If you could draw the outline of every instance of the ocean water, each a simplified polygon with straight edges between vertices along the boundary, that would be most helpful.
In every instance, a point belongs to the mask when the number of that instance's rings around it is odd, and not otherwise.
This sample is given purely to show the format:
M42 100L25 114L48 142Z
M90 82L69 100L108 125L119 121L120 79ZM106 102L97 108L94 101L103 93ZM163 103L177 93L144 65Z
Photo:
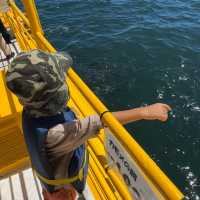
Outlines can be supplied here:
M58 50L69 52L74 60L74 68L82 78L111 110L127 109L157 102L164 102L169 104L173 109L167 122L163 123L156 121L142 121L125 126L132 135L151 156L161 168L186 195L187 199L200 200L200 0L194 0L105 0L59 0L55 1L45 0L38 0L37 4L42 24L46 35Z

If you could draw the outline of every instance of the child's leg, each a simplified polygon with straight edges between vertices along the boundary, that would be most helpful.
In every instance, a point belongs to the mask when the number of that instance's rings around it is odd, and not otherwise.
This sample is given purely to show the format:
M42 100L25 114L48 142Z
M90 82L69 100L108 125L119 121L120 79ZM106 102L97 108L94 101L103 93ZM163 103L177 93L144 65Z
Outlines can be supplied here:
M11 51L9 47L5 41L1 33L0 35L0 47L6 56L7 56L11 54Z
M3 37L1 33L0 34L0 47L4 54L5 54L7 60L8 59L9 60L11 58L15 55L14 52L12 52L10 47L6 42Z

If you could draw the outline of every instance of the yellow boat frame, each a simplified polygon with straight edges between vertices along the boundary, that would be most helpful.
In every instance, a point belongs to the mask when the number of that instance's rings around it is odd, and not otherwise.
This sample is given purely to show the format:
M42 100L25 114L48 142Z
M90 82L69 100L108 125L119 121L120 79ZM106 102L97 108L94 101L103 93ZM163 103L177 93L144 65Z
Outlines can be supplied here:
M21 125L21 115L22 107L15 96L6 87L5 78L6 69L0 71L0 101L1 99L0 111L0 177L4 177L9 174L17 171L30 164L23 139ZM181 200L184 196L164 173L160 169L155 163L132 137L127 131L112 115L113 114L107 112L103 117L113 135L120 143L126 151L138 165L145 179L155 193L157 193L158 199ZM100 200L107 199L111 200L118 199L124 199L129 200L133 199L128 190L126 185L119 176L119 172L115 168L108 165L106 158L106 153L104 145L105 135L103 131L97 137L88 141L87 147L90 154L89 171L87 181L95 198ZM4 13L0 13L0 17L6 26L12 30L22 51L26 51L38 48L50 52L55 52L56 50L44 36L38 15L34 0L22 0L25 10L26 15L16 6L15 2L10 0L9 3L9 10ZM69 104L72 107L79 113L80 117L84 117L91 114L97 113L100 114L108 109L103 104L80 78L72 68L70 68L67 73L68 77L67 82L71 91L71 98Z

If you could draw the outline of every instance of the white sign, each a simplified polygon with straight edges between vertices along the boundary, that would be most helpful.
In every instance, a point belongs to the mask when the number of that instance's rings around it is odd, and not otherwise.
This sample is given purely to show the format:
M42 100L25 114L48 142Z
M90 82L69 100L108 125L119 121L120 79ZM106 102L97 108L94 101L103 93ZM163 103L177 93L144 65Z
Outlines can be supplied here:
M134 161L128 153L120 143L113 135L108 129L105 130L106 134L106 149L108 154L109 162L114 162L123 178L130 192L134 198L136 200L157 200L159 199L155 193L154 195L154 193L148 184L139 170L139 168L135 161Z

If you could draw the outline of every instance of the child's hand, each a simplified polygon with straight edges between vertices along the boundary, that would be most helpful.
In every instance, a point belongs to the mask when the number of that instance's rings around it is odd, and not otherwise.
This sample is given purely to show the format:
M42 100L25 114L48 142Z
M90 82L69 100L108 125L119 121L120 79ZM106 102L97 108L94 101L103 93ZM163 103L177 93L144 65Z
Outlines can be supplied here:
M168 119L168 112L172 110L170 106L166 104L160 103L156 103L145 107L140 108L141 110L142 118L148 120L159 120L164 122L165 121Z

